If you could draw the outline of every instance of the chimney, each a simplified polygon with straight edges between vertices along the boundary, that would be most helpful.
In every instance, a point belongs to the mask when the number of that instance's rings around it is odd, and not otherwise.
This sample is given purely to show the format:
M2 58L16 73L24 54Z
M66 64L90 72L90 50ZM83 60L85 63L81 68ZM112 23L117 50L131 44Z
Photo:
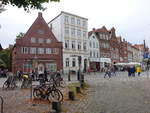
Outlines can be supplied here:
M42 13L40 12L38 12L38 17L42 17Z

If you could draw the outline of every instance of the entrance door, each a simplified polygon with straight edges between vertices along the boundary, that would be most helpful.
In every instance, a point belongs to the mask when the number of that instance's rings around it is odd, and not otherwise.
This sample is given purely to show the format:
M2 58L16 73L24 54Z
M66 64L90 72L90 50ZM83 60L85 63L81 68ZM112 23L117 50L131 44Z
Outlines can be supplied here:
M38 72L39 74L44 73L44 64L38 64Z

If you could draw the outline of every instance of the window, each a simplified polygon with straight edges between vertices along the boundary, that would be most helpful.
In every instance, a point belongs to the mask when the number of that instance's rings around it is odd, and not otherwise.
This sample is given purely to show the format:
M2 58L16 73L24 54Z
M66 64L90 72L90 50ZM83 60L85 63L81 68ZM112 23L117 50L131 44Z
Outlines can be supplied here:
M90 57L92 57L92 51L90 51Z
M36 54L36 48L30 48L30 54Z
M98 48L98 43L96 43L96 48Z
M71 19L71 24L75 24L75 18L73 16Z
M69 17L67 16L65 16L65 23L69 23Z
M56 63L46 63L46 67L49 72L56 72L57 68Z
M83 45L83 49L86 50L87 49L86 44L86 42L84 42Z
M96 54L94 50L93 53L93 57L96 57Z
M81 42L78 42L78 50L81 50Z
M83 27L86 27L86 21L83 21Z
M86 37L86 31L83 31L83 37Z
M28 54L29 52L29 48L27 47L22 47L22 53L24 54Z
M38 54L44 54L44 48L38 48Z
M72 67L75 67L76 65L76 59L74 57L72 60Z
M77 36L80 37L81 37L81 30L78 29L77 32Z
M31 43L36 43L36 39L33 37L31 37Z
M43 38L39 38L38 42L41 43L45 42L44 41L44 39Z
M93 48L95 48L95 42L93 42Z
M58 54L58 48L52 48L51 53L54 54Z
M82 24L80 23L80 19L77 19L77 25L78 25Z
M50 48L46 48L46 54L51 54L52 53L52 49Z
M75 36L75 28L71 28L71 36Z
M46 43L48 44L52 42L51 41L50 39L46 39Z
M44 34L44 31L40 29L39 30L38 28L37 33L42 34Z
M89 44L91 48L92 46L92 42L90 40Z
M65 43L65 48L68 49L69 49L69 40L66 40Z
M69 58L66 58L66 67L69 67Z
M75 49L75 41L72 41L72 49Z
M65 27L65 35L68 36L69 36L69 27Z

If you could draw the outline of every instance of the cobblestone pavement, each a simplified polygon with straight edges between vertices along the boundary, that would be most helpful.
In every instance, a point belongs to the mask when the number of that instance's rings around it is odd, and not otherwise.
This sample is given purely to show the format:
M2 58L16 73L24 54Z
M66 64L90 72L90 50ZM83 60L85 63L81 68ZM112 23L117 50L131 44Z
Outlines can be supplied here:
M150 113L150 78L148 79L147 80L147 75L148 74L144 73L139 77L138 76L129 78L127 75L127 73L118 73L118 75L111 78L103 78L103 74L100 75L98 74L88 77L87 78L88 83L92 86L91 87L88 94L88 97L84 99L79 101L76 107L75 112L69 112L72 113Z
M111 78L103 78L104 73L93 73L90 75L86 75L85 78L86 82L90 83L90 88L84 92L86 94L80 94L81 98L77 97L75 101L67 101L63 102L62 106L63 110L63 113L150 113L150 77L148 80L147 77L147 73L143 73L140 77L136 76L137 77L128 77L126 72L122 73L121 72L116 74L118 75ZM47 112L51 110L51 105L43 103L44 104L35 104L29 103L30 95L30 90L22 90L18 89L10 91L2 91L0 88L0 95L3 96L5 102L4 103L4 113L49 113ZM75 76L71 78L73 83L76 81L76 76ZM4 80L5 79L0 79L0 87Z

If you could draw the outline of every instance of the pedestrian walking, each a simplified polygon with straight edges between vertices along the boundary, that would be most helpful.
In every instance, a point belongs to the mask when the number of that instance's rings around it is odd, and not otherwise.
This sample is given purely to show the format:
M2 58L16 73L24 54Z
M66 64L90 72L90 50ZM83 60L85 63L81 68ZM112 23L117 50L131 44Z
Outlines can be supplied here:
M105 69L105 73L104 78L108 75L109 78L111 78L111 72L109 67L108 67L106 68Z
M130 65L127 69L128 73L128 77L132 76L131 75L131 68Z
M138 74L138 76L140 76L141 72L142 71L140 66L138 66L137 68L136 66L136 71Z

